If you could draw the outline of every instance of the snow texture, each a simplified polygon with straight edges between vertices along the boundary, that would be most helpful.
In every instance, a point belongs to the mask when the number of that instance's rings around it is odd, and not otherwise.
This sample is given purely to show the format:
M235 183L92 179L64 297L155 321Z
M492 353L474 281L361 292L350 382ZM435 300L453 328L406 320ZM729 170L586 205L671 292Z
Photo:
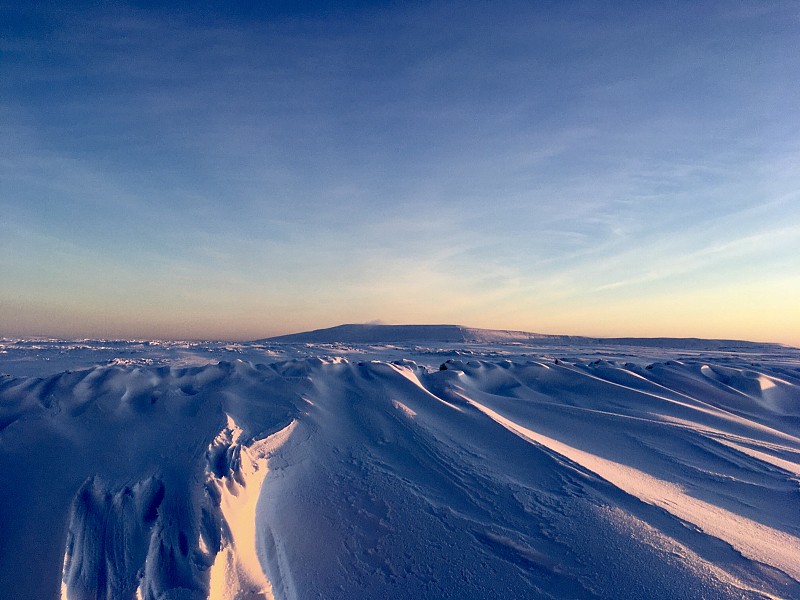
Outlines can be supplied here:
M420 331L382 330L387 334L361 342L340 332L328 338L231 344L34 340L5 340L0 364L0 392L0 597L17 599L247 600L277 598L800 598L800 350L774 345L693 341L682 349L673 341L599 343L508 339L490 332L455 341L455 326L427 327L430 340L417 339ZM103 363L81 368L92 356ZM53 366L77 369L46 373Z

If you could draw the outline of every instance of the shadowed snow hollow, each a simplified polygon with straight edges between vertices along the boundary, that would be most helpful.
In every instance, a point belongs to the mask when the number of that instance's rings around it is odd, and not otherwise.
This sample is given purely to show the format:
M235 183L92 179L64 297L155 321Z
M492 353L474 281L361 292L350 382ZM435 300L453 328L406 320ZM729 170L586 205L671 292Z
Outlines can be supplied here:
M146 600L308 598L800 598L800 377L796 367L675 360L647 364L597 360L473 360L423 366L409 360L364 362L309 357L265 366L240 361L191 368L107 366L41 378L0 378L0 479L2 487L0 582L3 597L19 599L142 599Z

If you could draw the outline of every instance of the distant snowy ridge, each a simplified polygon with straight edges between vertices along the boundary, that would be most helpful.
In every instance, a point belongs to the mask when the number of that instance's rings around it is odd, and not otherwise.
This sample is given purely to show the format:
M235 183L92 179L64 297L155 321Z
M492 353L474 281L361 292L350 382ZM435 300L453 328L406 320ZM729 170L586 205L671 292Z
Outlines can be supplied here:
M750 349L779 346L774 344L733 340L661 337L657 338L596 338L581 336L555 335L512 330L501 330L474 328L451 324L429 325L342 324L338 326L272 337L256 341L261 342L295 343L360 343L364 344L420 342L506 344L513 343L548 345L578 344L582 345L643 346L662 348L706 349Z
M345 324L338 326L293 334L272 337L262 341L293 343L333 343L337 342L356 343L419 342L424 341L462 343L467 341L464 330L460 325L395 325L361 324Z
M571 340L585 340L591 338L578 338L570 336L551 335L520 331L484 329L448 324L420 325L344 324L338 326L267 338L259 341L264 342L297 343L398 343L421 342L456 343L484 343L545 342L565 343Z

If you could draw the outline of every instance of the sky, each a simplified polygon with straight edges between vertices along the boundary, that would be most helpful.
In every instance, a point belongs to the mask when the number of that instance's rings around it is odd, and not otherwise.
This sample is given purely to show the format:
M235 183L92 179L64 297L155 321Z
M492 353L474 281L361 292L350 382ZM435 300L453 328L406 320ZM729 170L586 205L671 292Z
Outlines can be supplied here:
M798 2L378 2L242 3L0 2L0 336L250 339L346 323L440 323L574 335L735 338L800 345L800 8Z

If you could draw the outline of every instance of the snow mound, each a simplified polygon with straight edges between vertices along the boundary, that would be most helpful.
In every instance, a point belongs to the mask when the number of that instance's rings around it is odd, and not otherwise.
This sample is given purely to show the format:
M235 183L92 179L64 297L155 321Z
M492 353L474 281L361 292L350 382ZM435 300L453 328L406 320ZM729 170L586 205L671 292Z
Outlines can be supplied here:
M434 368L410 361L351 361L344 358L297 358L267 365L235 361L196 367L114 364L42 378L0 378L0 493L0 589L3 597L21 599L264 600L274 598L800 598L800 369L761 361L663 360L645 366L629 361L573 359L451 359Z

